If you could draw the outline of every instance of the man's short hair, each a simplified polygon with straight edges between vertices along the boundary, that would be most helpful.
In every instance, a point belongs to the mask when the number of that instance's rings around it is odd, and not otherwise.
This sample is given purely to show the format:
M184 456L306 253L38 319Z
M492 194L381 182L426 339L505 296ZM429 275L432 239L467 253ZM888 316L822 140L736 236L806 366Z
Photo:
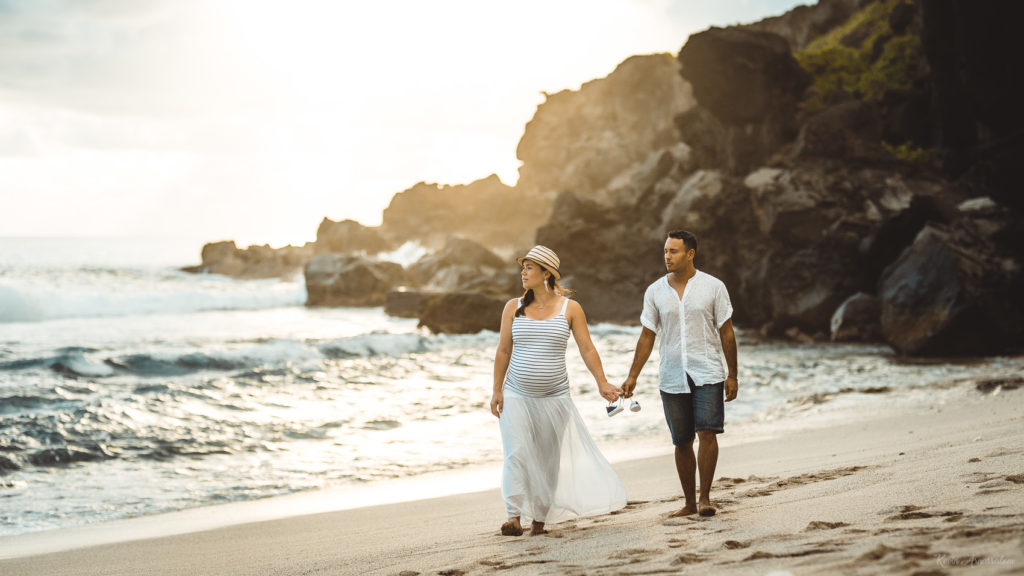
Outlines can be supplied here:
M667 233L667 238L670 238L682 240L687 250L692 250L696 251L697 247L697 237L692 233L685 230L675 230Z

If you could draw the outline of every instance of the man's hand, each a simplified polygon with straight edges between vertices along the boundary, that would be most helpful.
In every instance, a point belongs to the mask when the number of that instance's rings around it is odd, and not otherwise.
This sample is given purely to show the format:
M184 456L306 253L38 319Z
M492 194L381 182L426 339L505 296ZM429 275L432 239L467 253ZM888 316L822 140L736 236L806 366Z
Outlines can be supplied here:
M632 397L633 393L637 383L636 378L631 377L627 377L623 383L621 387L622 392L622 396L626 398Z
M729 402L733 400L737 397L738 391L738 383L737 378L733 377L728 377L725 381L724 385L725 395L725 402Z
M491 413L496 417L500 418L500 414L503 409L503 393L500 391L493 393L491 398L490 405Z

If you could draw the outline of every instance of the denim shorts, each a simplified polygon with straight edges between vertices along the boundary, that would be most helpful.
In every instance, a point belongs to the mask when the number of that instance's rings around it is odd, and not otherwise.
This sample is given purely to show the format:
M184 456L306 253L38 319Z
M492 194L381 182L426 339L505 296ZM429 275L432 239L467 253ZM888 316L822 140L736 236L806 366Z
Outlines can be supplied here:
M661 392L664 412L674 446L686 446L694 440L697 431L706 430L719 434L724 433L724 382L694 387L692 380L688 378L692 393L677 394Z

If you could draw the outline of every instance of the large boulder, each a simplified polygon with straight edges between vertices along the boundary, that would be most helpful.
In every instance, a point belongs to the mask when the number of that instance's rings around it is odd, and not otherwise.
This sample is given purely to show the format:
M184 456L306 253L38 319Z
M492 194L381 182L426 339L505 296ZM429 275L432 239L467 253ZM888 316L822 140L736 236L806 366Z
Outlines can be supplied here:
M305 274L307 293L307 306L383 306L391 289L405 282L405 272L401 265L390 262L377 261L355 256L328 253L318 255L312 259L306 267Z
M967 214L950 226L926 225L909 248L883 272L879 290L882 301L882 330L886 341L898 352L914 355L959 355L997 353L1020 345L1024 340L1024 308L1019 299L1024 290L1021 258L1009 248L1008 236L1018 241L1022 240L1020 226L1007 213L997 214Z
M363 254L374 254L392 249L395 245L381 234L378 228L365 226L354 220L333 221L325 217L318 227L316 239L316 253Z
M438 292L426 290L412 289L405 287L401 287L386 294L385 313L390 316L409 318L420 318L430 302L440 296Z
M182 268L184 272L219 274L244 279L277 278L289 278L297 275L314 255L314 246L310 242L300 248L290 245L280 248L272 248L268 245L252 245L245 249L238 249L234 241L223 241L204 244L202 250L202 265Z
M560 191L570 190L587 199L626 170L647 158L651 153L675 145L679 140L673 121L676 115L692 107L694 103L687 84L679 75L679 65L668 53L632 57L624 61L608 77L584 83L577 91L567 90L548 95L526 127L517 149L517 156L522 162L518 187L528 194L545 199L547 208Z
M811 79L795 61L785 40L778 35L749 29L729 28L713 28L691 36L680 52L678 58L682 65L682 74L691 84L699 106L678 117L677 125L683 141L695 149L704 167L725 169L734 172L745 172L763 163L797 135L797 106Z
M429 300L420 316L419 325L427 328L434 333L459 334L475 333L484 330L499 332L503 310L508 298L499 298L471 292L453 292L442 294Z
M772 33L740 28L712 28L690 37L679 53L683 76L690 82L697 102L725 124L739 126L761 123L783 112L793 113L804 91L810 85L810 78L792 56L788 43L781 37Z
M501 258L483 246L471 240L455 236L450 236L440 251L426 255L407 268L409 280L412 285L435 291L471 291L506 297L521 290L521 280L514 260Z

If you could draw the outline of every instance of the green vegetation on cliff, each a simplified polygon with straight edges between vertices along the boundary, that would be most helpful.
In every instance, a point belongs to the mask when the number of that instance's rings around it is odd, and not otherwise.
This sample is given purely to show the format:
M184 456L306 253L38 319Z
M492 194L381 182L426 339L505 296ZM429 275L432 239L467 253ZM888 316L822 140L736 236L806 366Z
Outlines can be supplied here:
M863 100L878 100L887 88L908 88L920 72L922 49L920 37L912 30L896 36L890 26L890 15L898 5L913 3L906 0L884 0L871 4L852 16L845 22L814 40L806 49L794 55L799 64L813 77L813 88L803 105L805 110L813 111L824 107L826 96L835 91L843 91Z
M895 32L890 24L895 10L909 11L915 0L878 0L865 7L841 24L812 41L804 50L794 54L797 61L813 78L812 87L801 106L808 113L825 108L832 94L839 91L864 101L878 101L888 89L909 89L924 71L923 45L918 33L905 17L900 31ZM883 141L882 145L892 156L910 162L928 161L932 153L912 141L893 143Z

